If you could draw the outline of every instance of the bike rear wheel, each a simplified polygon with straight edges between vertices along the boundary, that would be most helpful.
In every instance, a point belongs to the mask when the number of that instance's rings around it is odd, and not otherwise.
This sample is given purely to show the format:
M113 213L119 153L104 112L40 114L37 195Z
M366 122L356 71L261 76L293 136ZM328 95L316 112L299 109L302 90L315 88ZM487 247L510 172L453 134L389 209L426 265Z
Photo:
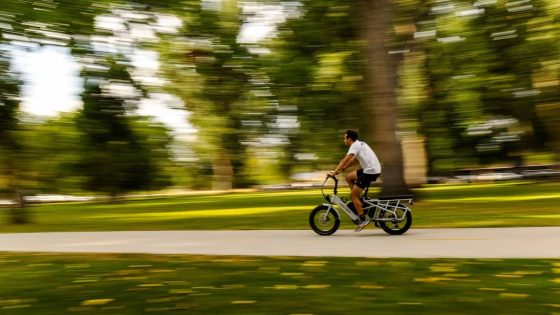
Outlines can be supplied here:
M379 221L378 223L381 228L387 233L391 235L399 235L403 234L411 227L412 221L412 214L410 210L399 209L395 209L394 213L387 211L382 211L379 216L381 219L385 219L389 221ZM396 218L404 218L404 219L400 221Z
M337 212L333 209L328 211L329 207L326 205L320 205L311 211L309 218L309 223L312 230L318 234L323 236L330 235L336 232L340 225L340 218Z

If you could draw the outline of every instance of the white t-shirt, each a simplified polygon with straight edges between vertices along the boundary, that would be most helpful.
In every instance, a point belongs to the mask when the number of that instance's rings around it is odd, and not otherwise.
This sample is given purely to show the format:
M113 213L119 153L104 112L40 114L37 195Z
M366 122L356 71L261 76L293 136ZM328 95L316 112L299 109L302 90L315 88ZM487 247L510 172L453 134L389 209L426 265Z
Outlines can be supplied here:
M381 166L379 161L376 155L372 149L364 142L357 140L350 146L348 153L355 155L358 160L361 167L366 174L381 174Z

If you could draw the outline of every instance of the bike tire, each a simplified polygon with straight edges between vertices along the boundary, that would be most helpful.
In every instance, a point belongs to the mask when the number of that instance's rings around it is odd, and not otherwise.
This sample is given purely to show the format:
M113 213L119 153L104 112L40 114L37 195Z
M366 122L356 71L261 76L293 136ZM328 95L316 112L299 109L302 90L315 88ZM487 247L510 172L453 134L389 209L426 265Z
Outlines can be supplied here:
M395 227L395 222L383 221L379 221L378 223L381 228L387 233L391 235L399 235L403 234L407 231L408 231L412 224L412 214L410 210L407 210L405 216L404 225L402 225L402 227L398 225L398 223L403 223L399 221Z
M318 234L324 236L331 235L337 231L340 225L340 218L337 212L332 209L329 214L325 219L324 214L330 208L326 205L319 205L310 212L309 219L309 224L313 231Z

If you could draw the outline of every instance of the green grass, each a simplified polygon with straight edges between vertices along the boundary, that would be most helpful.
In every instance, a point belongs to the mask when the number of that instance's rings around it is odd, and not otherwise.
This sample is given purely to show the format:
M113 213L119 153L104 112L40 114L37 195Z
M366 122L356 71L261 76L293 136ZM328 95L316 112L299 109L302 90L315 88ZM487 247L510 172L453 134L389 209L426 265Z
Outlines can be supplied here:
M152 256L144 255L75 255L0 253L0 313L4 315L19 314L135 314L154 313L179 314L446 314L558 314L560 309L560 260L410 259L316 258L281 257L197 256L173 255Z
M214 229L224 230L233 229L308 229L308 214L315 206L324 202L319 190L300 190L294 191L241 193L218 195L202 195L132 200L119 203L79 203L39 205L29 208L32 224L23 225L7 224L8 218L6 213L0 225L0 232L75 231L141 230L170 230L189 229L193 230ZM431 186L414 191L418 202L412 207L414 218L413 228L474 227L547 226L560 226L560 183L509 182L497 184L445 186ZM353 224L344 216L342 228L351 228ZM349 193L343 190L341 196Z

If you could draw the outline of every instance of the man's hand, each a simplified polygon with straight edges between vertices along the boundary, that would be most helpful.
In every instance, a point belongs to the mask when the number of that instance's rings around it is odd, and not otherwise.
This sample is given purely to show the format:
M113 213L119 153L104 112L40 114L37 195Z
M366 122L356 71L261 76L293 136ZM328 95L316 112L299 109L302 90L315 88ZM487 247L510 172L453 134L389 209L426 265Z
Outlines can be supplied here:
M330 171L327 175L327 177L335 177L338 173L334 171Z

